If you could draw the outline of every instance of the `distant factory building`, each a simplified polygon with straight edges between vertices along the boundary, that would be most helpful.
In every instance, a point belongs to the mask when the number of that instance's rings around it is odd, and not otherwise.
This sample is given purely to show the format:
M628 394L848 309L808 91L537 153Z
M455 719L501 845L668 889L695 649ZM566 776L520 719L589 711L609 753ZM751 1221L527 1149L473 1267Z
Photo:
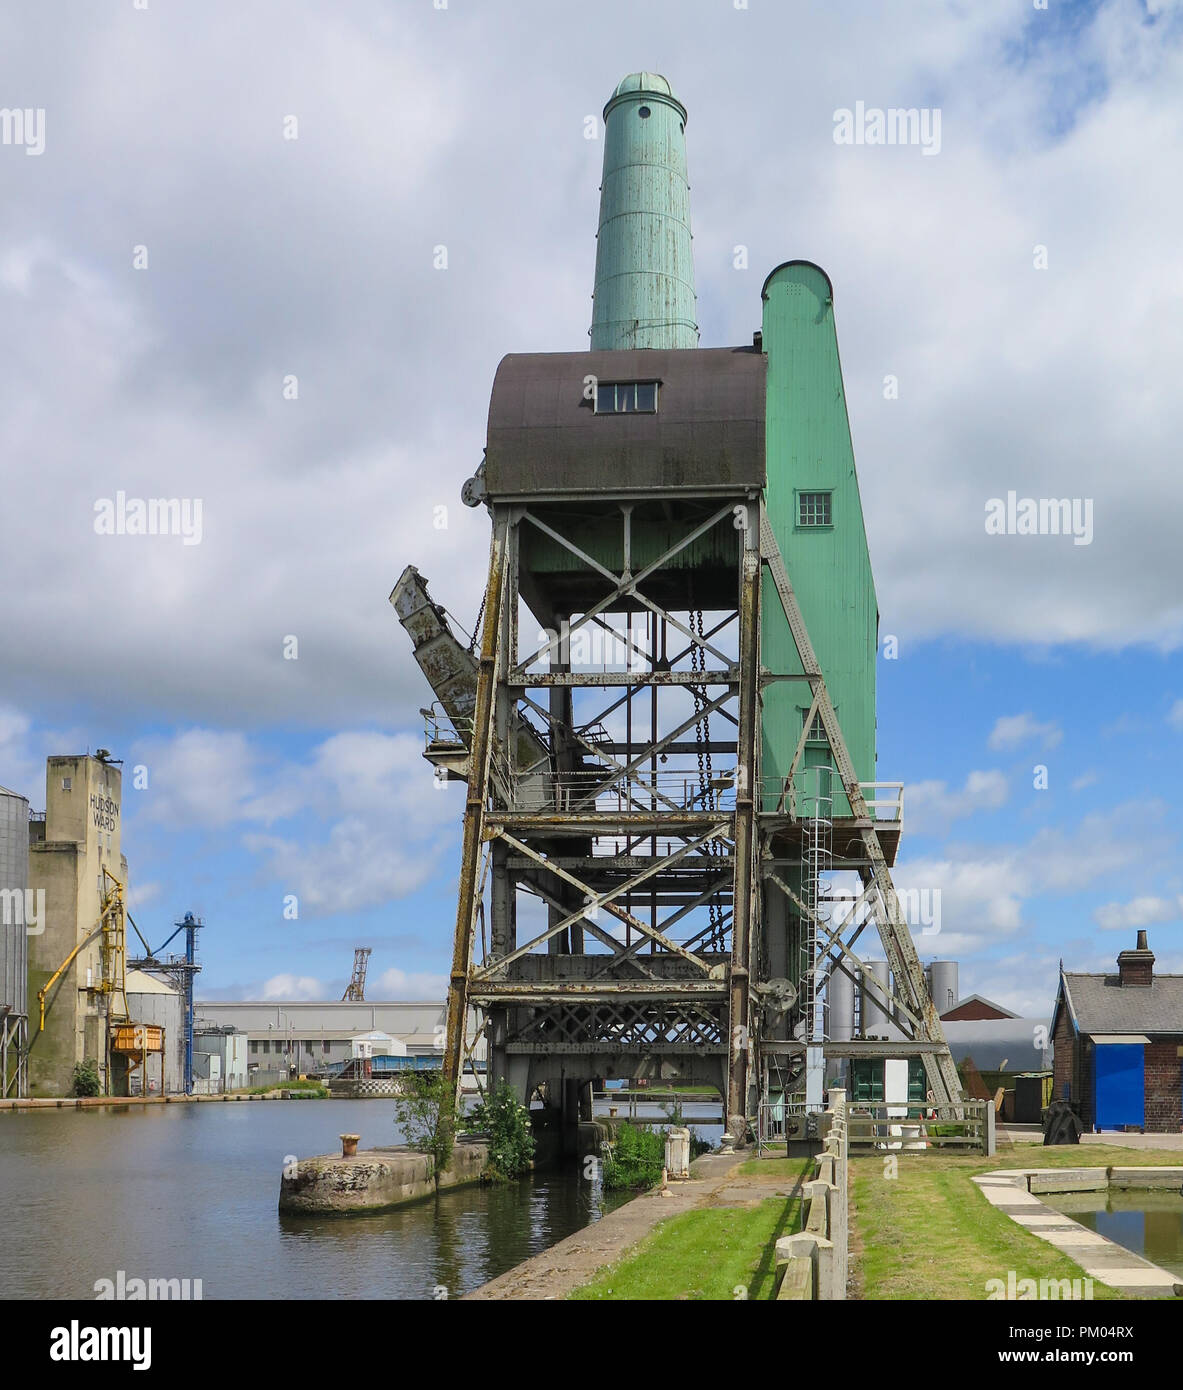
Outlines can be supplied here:
M198 1034L228 1027L247 1037L247 1067L265 1072L290 1066L302 1072L314 1071L357 1056L442 1057L446 1004L442 1001L199 1001ZM482 1042L474 1050L475 1059L482 1068L486 1057Z
M1054 1062L1054 1096L1073 1101L1087 1130L1130 1129L1153 1133L1177 1133L1183 1125L1183 975L1154 974L1154 956L1143 930L1137 933L1136 948L1122 950L1117 957L1117 974L1066 972L1062 963L1053 1018Z
M309 1030L304 1034L290 1034L281 1029L249 1030L246 1036L248 1072L257 1069L265 1071L288 1068L299 1074L324 1070L336 1063L353 1059L380 1056L409 1056L407 1043L384 1031L374 1030L359 1033L346 1030Z
M249 1085L248 1038L234 1031L232 1027L215 1027L195 1030L193 1056L193 1090L195 1094L218 1094L244 1088Z

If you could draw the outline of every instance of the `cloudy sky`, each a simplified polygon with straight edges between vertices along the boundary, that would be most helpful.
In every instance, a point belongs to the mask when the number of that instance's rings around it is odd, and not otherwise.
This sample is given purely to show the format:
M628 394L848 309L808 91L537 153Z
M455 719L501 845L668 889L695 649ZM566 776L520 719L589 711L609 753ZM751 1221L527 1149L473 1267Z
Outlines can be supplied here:
M0 298L8 346L0 386L5 601L0 602L0 781L44 804L44 756L102 746L150 772L146 790L126 789L124 833L137 919L155 941L183 910L203 913L206 996L341 994L355 942L373 945L371 994L438 995L450 950L460 797L431 791L416 712L429 695L385 598L406 562L417 563L446 607L471 626L481 596L488 519L459 505L459 487L480 460L492 372L505 351L581 349L587 343L602 143L594 120L621 75L641 67L666 73L685 104L702 344L750 342L765 273L784 258L816 259L834 279L836 320L884 633L898 638L898 659L880 661L880 775L909 783L901 883L942 888L942 933L920 941L922 955L960 958L963 989L1046 1014L1060 955L1076 968L1102 968L1143 924L1164 968L1183 969L1183 884L1176 808L1183 774L1183 468L1183 258L1183 8L1174 0L825 3L509 0L65 0L42 6L9 0L0 11L0 106L44 113L41 151L4 126ZM835 112L857 105L940 109L940 149L835 144ZM1089 502L1092 540L986 533L986 503L1009 492ZM96 534L96 502L124 497L202 499L200 538Z

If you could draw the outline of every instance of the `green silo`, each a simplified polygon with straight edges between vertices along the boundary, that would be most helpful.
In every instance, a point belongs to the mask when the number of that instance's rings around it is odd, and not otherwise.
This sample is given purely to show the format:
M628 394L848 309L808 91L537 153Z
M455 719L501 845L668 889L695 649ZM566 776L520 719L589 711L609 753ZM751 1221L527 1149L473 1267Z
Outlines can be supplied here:
M685 142L686 110L674 96L669 81L657 74L641 72L625 76L604 108L604 156L590 348L594 349L693 348L698 345Z

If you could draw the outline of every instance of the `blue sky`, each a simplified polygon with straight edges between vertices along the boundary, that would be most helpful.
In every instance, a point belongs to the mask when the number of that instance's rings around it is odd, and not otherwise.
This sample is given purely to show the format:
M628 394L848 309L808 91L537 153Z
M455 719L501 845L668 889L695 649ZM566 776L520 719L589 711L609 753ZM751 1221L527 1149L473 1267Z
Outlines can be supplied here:
M204 995L340 995L356 943L372 945L371 976L390 997L439 996L450 953L461 797L434 789L418 749L425 687L385 598L405 563L418 563L447 607L471 624L484 578L486 518L458 505L459 486L480 459L492 372L504 351L577 349L587 342L601 145L584 132L622 74L643 66L667 73L685 104L702 344L749 342L764 274L786 257L814 258L829 271L881 616L901 654L879 664L879 775L908 783L900 882L942 889L942 933L920 951L962 960L962 985L1036 1014L1050 1008L1057 962L1103 969L1144 924L1163 968L1182 970L1179 838L1172 812L1183 737L1180 358L1183 125L1181 6L1142 3L849 5L605 4L601 24L552 4L323 3L180 6L154 0L149 10L80 3L66 28L34 10L4 17L0 80L7 104L45 109L45 153L0 147L9 196L0 212L0 299L14 348L0 389L9 601L0 607L0 781L44 804L44 756L102 746L150 773L146 791L126 790L124 837L137 919L155 945L186 909L204 914ZM203 541L94 534L94 504L117 492L204 499ZM1090 498L1096 533L1089 547L1055 536L986 536L982 508L1012 488L1024 496ZM864 104L941 107L942 151L835 145L834 111ZM300 897L299 920L283 919L285 895Z

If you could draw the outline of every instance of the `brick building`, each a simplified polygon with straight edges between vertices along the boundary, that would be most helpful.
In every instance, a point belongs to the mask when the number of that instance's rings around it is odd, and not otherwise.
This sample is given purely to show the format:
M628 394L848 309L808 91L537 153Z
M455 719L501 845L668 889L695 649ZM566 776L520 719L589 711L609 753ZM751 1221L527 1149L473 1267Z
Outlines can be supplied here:
M1138 931L1136 948L1118 953L1117 974L1067 973L1062 966L1052 1024L1054 1052L1054 1096L1075 1101L1086 1129L1140 1129L1146 1132L1173 1133L1183 1129L1183 975L1156 974L1145 931Z

